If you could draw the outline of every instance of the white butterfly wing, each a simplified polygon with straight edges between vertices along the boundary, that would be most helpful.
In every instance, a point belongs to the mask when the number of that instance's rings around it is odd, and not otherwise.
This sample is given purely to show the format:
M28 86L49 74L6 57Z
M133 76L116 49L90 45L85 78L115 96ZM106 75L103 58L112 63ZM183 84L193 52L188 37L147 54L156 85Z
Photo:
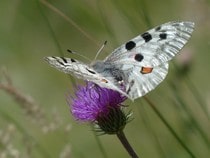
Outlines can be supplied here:
M152 29L132 39L118 48L113 51L104 61L107 62L114 62L117 64L128 63L137 65L142 66L153 66L151 67L157 66L170 60L180 51L190 38L194 28L194 23L190 22L170 22L163 24Z
M98 73L106 79L107 81L104 86L108 88L113 89L112 87L117 87L113 90L116 90L121 93L124 94L132 100L133 100L144 95L155 88L157 86L163 81L167 74L168 70L168 63L164 63L161 65L154 67L143 67L136 65L124 63L124 64L115 65L115 63L111 63L107 62L98 61L92 65L92 68ZM101 83L97 83L100 85L101 87Z
M129 72L126 74L128 78L128 81L126 85L125 83L126 89L126 91L125 91L129 97L130 98L133 100L142 96L143 96L156 87L164 80L168 72L168 63L164 63L164 64L157 66L153 68L149 68L147 69L151 71L150 73L146 73L144 74L142 69L145 67L134 66L129 69L131 70L126 72ZM122 68L126 70L126 67Z
M190 22L168 22L170 23L163 24L140 35L129 41L118 48L103 61L106 63L113 63L114 66L119 68L124 73L122 76L124 81L125 93L133 100L144 95L159 85L163 81L166 76L168 72L168 61L172 59L188 41L190 37L194 27L194 23Z
M85 64L78 61L74 59L61 57L56 57L52 56L50 57L45 57L44 59L53 67L63 72L68 74L72 74L79 78L85 78L90 79L88 78L93 78L93 73L90 73L94 70L92 70Z
M45 57L44 59L53 67L65 73L76 76L76 77L89 81L93 82L99 85L99 86L115 90L128 97L128 95L117 86L114 83L114 81L112 77L108 77L105 75L101 74L96 71L92 67L88 65L71 58L57 57L52 56L50 57Z

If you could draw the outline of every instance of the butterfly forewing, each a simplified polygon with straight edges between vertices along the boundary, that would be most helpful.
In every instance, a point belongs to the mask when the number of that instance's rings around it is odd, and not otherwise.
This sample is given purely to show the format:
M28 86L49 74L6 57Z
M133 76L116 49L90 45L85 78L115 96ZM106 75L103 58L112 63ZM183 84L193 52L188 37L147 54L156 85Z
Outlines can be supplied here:
M71 58L57 57L51 56L53 57L45 57L44 59L53 67L57 69L62 72L73 75L79 78L89 81L93 82L99 85L99 86L109 88L117 91L128 97L130 97L116 85L114 83L113 77L110 76L110 77L105 74L107 73L99 73L92 67L88 65Z
M106 61L108 62L113 61L111 62L116 62L116 64L125 63L132 63L136 65L143 66L157 66L170 60L175 56L186 43L190 37L194 27L194 23L190 22L169 22L156 27L132 39L121 46L115 50L105 59L105 63ZM139 60L134 57L141 55L141 60Z
M79 78L82 78L83 80L84 76L87 80L90 78L95 78L94 73L94 71L85 64L74 59L61 57L57 57L51 56L53 57L48 57L44 58L51 66L63 72L68 74L72 74ZM93 73L90 73L91 72Z

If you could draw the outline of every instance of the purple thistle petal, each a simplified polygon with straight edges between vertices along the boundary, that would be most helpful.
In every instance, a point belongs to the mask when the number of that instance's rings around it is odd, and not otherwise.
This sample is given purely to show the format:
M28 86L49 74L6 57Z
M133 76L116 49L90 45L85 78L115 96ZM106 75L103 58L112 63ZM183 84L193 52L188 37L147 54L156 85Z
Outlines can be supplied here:
M96 119L101 115L105 115L109 112L110 108L110 107L119 108L121 103L126 100L126 97L121 94L118 92L111 90L112 89L103 88L93 83L89 82L84 86L79 86L75 94L76 98L70 97L67 98L68 104L70 105L72 114L73 114L74 118L78 120L87 122L88 121L92 122L97 120Z

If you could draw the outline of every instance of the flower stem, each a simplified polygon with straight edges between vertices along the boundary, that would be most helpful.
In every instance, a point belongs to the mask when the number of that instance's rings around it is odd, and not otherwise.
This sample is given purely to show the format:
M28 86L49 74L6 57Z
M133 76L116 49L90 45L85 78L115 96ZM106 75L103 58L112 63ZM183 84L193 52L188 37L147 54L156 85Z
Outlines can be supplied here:
M123 131L119 131L117 134L118 139L120 140L124 147L132 158L140 158L138 156L133 149L129 143Z

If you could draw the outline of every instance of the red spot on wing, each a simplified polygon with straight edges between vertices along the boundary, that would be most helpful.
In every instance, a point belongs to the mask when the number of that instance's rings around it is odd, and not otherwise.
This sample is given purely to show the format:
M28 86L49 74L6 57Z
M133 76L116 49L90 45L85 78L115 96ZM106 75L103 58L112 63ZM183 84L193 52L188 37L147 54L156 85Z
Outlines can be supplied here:
M106 79L102 79L101 82L108 83L108 81Z
M151 67L142 67L141 71L139 71L143 74L147 74L152 72L153 68Z

